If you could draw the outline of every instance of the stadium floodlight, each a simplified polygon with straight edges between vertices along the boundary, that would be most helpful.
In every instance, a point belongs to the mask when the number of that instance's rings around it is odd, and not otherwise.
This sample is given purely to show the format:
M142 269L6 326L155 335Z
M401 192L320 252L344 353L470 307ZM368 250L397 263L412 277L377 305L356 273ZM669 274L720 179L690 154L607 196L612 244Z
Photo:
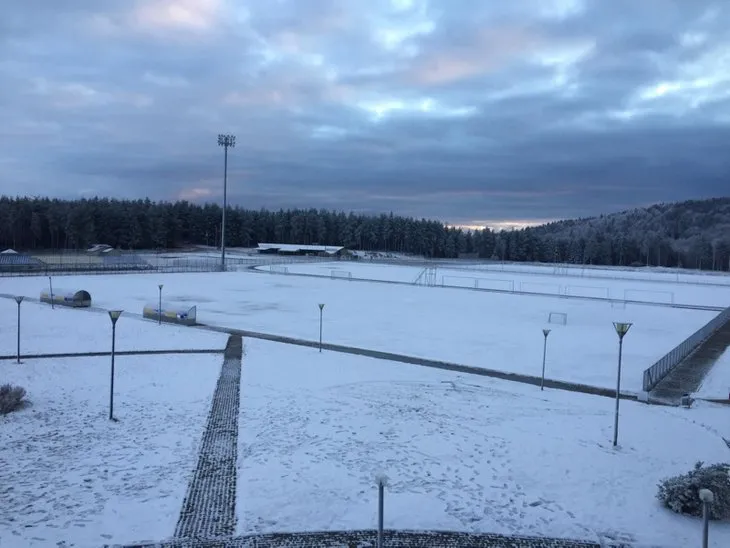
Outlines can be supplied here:
M321 354L322 350L322 336L323 314L323 310L325 306L325 303L321 303L317 306L319 306L320 315L319 330L319 351Z
M628 332L632 325L632 323L624 322L614 322L614 327L619 339L619 353L618 358L617 381L614 424L613 446L616 447L618 439L619 411L620 399L621 372L622 362L622 355L623 339Z
M224 173L223 196L223 205L221 229L221 270L225 272L225 236L226 220L227 198L227 166L228 148L235 148L236 137L231 134L218 134L218 145L224 147Z
M20 310L22 301L24 300L24 296L15 296L15 300L18 306L17 313L17 363L19 364L21 363L20 358L20 343L21 337L20 333L21 325L21 314Z
M545 371L546 359L547 338L551 331L552 330L547 328L542 330L544 337L543 358L542 362L542 366L541 385L540 384L541 391L544 390Z
M115 336L116 324L123 311L121 310L111 310L108 312L112 325L112 338L111 361L110 384L110 393L109 416L109 420L115 420L113 417L113 407L114 385L115 357Z

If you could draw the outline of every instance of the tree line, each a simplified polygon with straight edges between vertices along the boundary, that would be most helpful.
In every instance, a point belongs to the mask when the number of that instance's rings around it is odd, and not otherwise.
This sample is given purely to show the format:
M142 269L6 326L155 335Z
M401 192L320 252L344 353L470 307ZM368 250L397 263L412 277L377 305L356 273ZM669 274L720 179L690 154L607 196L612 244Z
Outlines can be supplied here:
M557 262L578 264L679 266L727 271L730 266L730 198L659 205L600 217L557 222L537 227L499 232L487 229L473 231L452 227L437 221L386 214L374 216L315 209L253 210L231 207L226 214L226 245L230 247L252 247L265 242L331 245L341 245L358 250L408 253L433 258L475 257L505 261ZM26 251L53 249L84 249L96 243L108 244L121 249L171 249L194 245L219 246L222 210L215 204L198 205L187 202L153 202L149 200L116 200L100 198L75 200L0 197L0 247Z

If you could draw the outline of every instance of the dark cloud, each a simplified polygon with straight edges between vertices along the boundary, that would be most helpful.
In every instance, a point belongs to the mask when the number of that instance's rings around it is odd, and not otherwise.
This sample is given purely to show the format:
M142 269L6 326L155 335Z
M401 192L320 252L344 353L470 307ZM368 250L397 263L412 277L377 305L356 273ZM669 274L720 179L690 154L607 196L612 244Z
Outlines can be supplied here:
M233 201L251 207L323 207L370 212L388 211L458 223L541 220L594 214L654 202L726 194L730 137L730 78L726 70L730 48L730 10L722 0L521 0L500 3L471 0L375 0L367 2L332 0L104 0L33 0L4 7L0 27L0 193L66 196L100 195L169 199L220 200L222 150L215 145L218 132L235 132L238 146L230 154L230 195Z

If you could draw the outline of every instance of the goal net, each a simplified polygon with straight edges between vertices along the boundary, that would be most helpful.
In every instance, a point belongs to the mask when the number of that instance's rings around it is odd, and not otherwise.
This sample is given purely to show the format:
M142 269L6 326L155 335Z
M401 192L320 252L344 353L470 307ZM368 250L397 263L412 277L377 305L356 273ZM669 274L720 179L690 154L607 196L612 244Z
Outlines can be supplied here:
M330 277L333 279L352 279L352 274L350 271L338 270L331 270Z
M288 267L279 265L270 265L269 270L271 273L282 274L288 274Z
M567 313L557 312L550 312L549 314L548 323L553 324L563 325L567 325Z

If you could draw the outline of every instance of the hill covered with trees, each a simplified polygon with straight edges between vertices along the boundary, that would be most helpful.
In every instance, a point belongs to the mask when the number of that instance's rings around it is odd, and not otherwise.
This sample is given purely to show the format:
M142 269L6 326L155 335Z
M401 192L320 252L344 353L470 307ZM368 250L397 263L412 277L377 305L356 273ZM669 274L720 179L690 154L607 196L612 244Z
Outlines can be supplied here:
M480 258L513 261L563 262L579 264L680 266L727 271L730 266L730 197L709 200L664 204L597 217L556 222L541 226L506 232L495 232L491 230L468 231L451 227L437 221L390 215L371 216L323 210L305 209L271 211L230 208L227 215L226 244L231 247L251 247L260 242L343 245L353 249L390 251L415 254L436 258L450 258L465 254L477 254ZM45 198L0 198L0 247L21 250L61 249L83 249L94 243L103 243L126 249L175 248L190 245L220 245L221 207L212 204L198 205L183 201L173 203L144 200L126 201L95 198L71 201Z

